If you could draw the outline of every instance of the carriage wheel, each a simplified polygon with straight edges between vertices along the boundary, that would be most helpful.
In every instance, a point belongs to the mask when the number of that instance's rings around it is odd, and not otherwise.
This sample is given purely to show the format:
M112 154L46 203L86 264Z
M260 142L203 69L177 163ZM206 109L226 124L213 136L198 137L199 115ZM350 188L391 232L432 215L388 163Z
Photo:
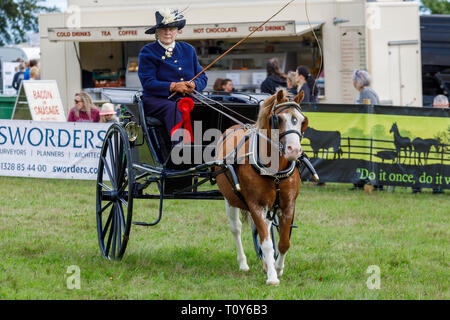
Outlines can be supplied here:
M274 259L276 260L278 257L279 253L277 244L278 242L279 236L279 232L278 221L276 215L275 216L271 226L270 231L271 240L273 245L274 253ZM262 250L260 246L260 241L257 229L254 223L252 223L252 232L254 247L256 253L258 257L258 258L262 259L263 255Z
M123 128L117 124L113 124L109 129L106 134L101 151L97 177L96 200L96 207L97 229L99 245L102 256L111 259L120 260L125 252L129 236L132 220L133 196L134 174L132 168L130 147L127 134Z

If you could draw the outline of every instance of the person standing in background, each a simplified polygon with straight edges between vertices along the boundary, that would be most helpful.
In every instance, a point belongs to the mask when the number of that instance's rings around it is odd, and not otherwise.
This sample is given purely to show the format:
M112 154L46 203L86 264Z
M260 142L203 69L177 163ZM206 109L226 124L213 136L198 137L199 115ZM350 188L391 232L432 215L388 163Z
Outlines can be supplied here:
M299 66L296 71L298 86L297 90L299 94L302 90L305 96L304 97L303 102L307 102L318 103L318 89L315 83L315 79L311 76L309 68L306 66Z
M267 61L266 68L267 76L265 80L261 84L261 92L268 93L272 95L276 93L278 89L282 88L286 88L286 75L282 72L278 61L275 57Z
M298 85L297 76L295 71L289 71L287 75L287 86L288 92L294 96L296 96L298 93Z
M30 79L28 80L39 80L40 78L40 71L38 67L36 66L35 66L30 69Z
M437 95L433 100L433 108L449 108L449 102L448 98L444 95L440 94L442 95Z
M371 81L370 76L368 72L364 70L356 70L353 72L352 79L354 88L359 91L359 95L354 104L366 104L379 105L379 99L377 94L370 86ZM366 182L363 180L358 180L354 185L354 189L363 189ZM383 185L374 185L374 189L381 191L383 190Z
M364 70L355 70L352 75L353 85L355 89L359 91L359 95L354 104L368 104L377 105L380 103L379 98L377 94L370 86L371 79L369 73Z
M24 80L30 80L30 74L31 68L37 66L37 60L33 59L28 62L27 63L27 67L24 74Z
M25 64L23 63L22 62L19 66L18 72L16 72L13 79L12 86L17 92L18 94L20 87L21 83L24 78Z
M297 89L298 93L302 92L304 93L304 97L302 102L311 102L311 91L310 82L307 80L311 79L310 75L309 70L310 69L305 66L299 66L296 71L296 78L298 85Z

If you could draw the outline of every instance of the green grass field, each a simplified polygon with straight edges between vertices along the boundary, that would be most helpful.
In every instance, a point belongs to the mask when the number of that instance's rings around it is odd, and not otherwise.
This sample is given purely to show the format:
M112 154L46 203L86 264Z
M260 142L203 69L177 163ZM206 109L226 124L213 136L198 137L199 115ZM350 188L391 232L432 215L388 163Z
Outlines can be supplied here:
M286 299L450 299L449 280L450 199L449 192L434 196L429 188L420 194L412 194L410 189L396 188L395 192L375 192L369 195L359 191L349 191L350 185L329 184L323 188L307 183L303 185L297 202L295 223L299 226L293 232L284 272L279 287L265 286L266 277L253 249L250 224L243 224L243 241L250 269L246 274L238 271L234 241L229 229L223 201L166 200L162 222L154 228L132 226L128 248L122 261L108 261L100 256L97 239L95 213L95 182L0 177L0 299ZM153 221L156 217L156 199L138 202L134 215L135 221ZM371 274L365 272L371 264L380 268L380 289L369 289L366 283ZM67 284L73 275L68 266L77 266L80 271L80 289L70 289Z

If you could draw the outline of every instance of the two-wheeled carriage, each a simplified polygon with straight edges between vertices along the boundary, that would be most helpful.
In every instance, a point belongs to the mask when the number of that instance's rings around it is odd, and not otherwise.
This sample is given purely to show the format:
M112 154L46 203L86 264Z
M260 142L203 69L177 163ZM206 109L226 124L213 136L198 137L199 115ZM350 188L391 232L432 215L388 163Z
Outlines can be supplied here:
M125 253L132 225L148 227L158 224L161 220L163 213L163 204L165 199L189 199L220 200L225 199L219 190L199 191L198 186L209 182L214 186L216 175L233 169L223 161L218 160L206 161L202 156L200 162L192 156L213 147L194 140L193 144L183 146L182 154L190 148L192 164L174 164L171 154L173 144L165 127L158 119L145 116L140 92L125 90L113 90L108 93L111 102L121 104L121 122L112 124L106 133L100 154L96 190L96 211L98 240L101 254L108 259L121 259ZM219 129L221 132L234 124L232 119L256 119L260 106L260 101L241 94L230 106L234 111L233 117L225 117L223 112L224 104L215 104L216 113L198 99L191 114L192 122L201 121L201 134L209 129ZM151 199L160 202L152 222L138 222L133 220L133 203L135 199ZM278 226L276 214L270 229L275 258L278 252L276 242ZM254 247L258 256L263 257L256 228L253 226ZM157 192L148 192L149 185L156 185ZM304 166L303 161L297 161L299 169L303 170Z

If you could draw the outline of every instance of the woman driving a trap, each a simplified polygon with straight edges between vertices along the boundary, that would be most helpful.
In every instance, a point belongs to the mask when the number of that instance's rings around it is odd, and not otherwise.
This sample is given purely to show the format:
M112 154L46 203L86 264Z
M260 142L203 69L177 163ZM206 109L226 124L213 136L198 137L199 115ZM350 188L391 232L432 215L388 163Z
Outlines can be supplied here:
M155 12L156 24L145 31L146 34L154 34L157 40L144 46L139 55L139 68L138 73L143 89L144 115L156 118L163 123L171 136L174 127L182 122L182 113L177 107L177 103L180 97L195 90L201 91L206 87L207 78L204 72L193 81L189 81L203 70L198 61L197 55L194 47L185 42L175 40L179 30L185 26L186 22L183 15L176 10L164 9Z

